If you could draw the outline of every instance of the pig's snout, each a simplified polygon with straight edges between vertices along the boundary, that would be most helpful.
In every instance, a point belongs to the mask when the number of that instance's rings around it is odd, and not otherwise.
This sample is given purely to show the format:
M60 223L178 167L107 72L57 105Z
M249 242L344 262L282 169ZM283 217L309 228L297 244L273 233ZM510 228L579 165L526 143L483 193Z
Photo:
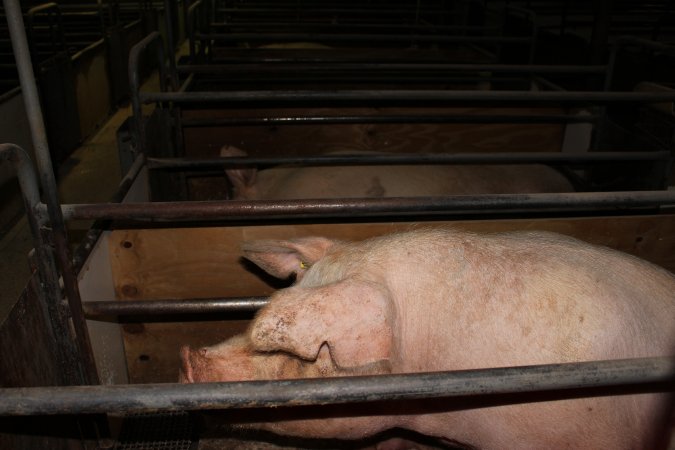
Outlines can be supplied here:
M256 378L254 366L257 359L245 340L239 337L235 337L219 345L192 349L186 345L181 347L180 352L181 361L179 375L179 381L183 383L216 382L225 381L242 381Z

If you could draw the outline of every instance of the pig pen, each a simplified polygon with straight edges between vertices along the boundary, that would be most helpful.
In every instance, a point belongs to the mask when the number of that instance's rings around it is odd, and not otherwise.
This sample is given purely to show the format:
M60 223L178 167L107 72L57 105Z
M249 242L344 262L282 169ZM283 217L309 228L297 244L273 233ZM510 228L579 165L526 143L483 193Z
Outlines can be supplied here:
M527 90L466 91L462 90L384 90L291 92L277 88L262 92L189 90L194 75L178 81L175 73L196 73L179 65L174 71L157 58L175 92L135 93L131 141L121 140L122 158L130 168L113 203L96 205L60 205L49 195L46 207L35 196L34 183L25 182L26 203L35 214L35 230L50 228L54 237L44 242L36 232L37 274L3 329L3 353L18 356L0 364L7 375L0 402L3 419L3 435L9 449L42 445L74 449L89 439L104 447L133 448L134 439L164 441L167 448L189 448L198 444L189 416L178 413L127 418L119 434L116 419L127 413L277 406L293 403L307 385L289 386L284 400L257 386L171 386L177 378L179 345L209 345L241 331L249 317L279 285L241 263L239 245L243 240L318 235L354 240L420 226L449 226L476 231L535 229L556 231L629 252L673 271L673 194L667 190L671 158L672 116L650 106L657 101L672 106L673 92L559 91L530 91L531 72L569 73L570 68L500 67L510 73L527 73ZM420 163L544 163L567 166L580 192L569 194L458 196L443 198L273 201L231 201L222 168L235 165ZM633 366L621 383L642 383L655 390L671 390L673 374L653 363ZM66 220L98 220L70 264L60 216ZM671 130L660 140L611 120L611 107L633 105L644 127ZM383 399L419 394L422 385L406 393L382 379L370 385L386 389L368 398ZM346 149L387 151L395 154L327 159L323 152ZM218 151L225 142L245 148L251 158L218 159ZM612 386L611 364L586 386ZM60 266L70 308L63 309L56 263ZM20 390L9 387L100 384L89 388L65 387ZM343 401L347 391L307 401L317 403ZM503 392L505 380L497 373L488 391ZM133 59L158 39L155 34L135 48ZM141 102L156 105L150 117L141 116ZM11 156L25 180L30 177L18 156ZM497 72L501 68L485 64L468 71ZM133 435L131 423L147 435L142 439ZM228 441L223 448L242 448L244 443ZM537 389L561 389L542 380ZM339 449L348 444L331 442L322 445ZM610 67L595 70L604 80ZM69 339L71 323L79 339ZM57 261L50 254L51 245L56 246ZM349 401L364 401L357 393ZM56 329L54 342L47 330ZM7 154L21 154L12 146Z

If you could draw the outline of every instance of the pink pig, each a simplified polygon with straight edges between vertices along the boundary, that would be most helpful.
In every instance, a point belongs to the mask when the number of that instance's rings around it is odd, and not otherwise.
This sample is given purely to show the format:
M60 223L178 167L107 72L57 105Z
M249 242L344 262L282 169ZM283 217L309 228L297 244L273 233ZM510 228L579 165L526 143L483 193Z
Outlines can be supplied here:
M227 169L226 174L233 187L235 200L279 200L321 198L366 198L484 194L513 193L538 193L571 192L575 189L566 178L554 169L543 165L369 165L365 166L352 166L276 167L258 171L254 168ZM221 150L221 157L248 156L245 152L233 146L224 146ZM376 153L354 152L335 152L330 155L372 155Z
M449 229L428 229L384 236L357 243L340 242L322 238L306 238L284 241L257 241L243 244L246 257L274 276L284 278L297 274L297 284L277 292L257 315L245 334L217 345L196 350L182 348L181 382L192 382L298 378L440 371L671 355L675 354L675 277L663 269L631 256L552 233L526 232L480 235ZM396 427L440 438L443 442L481 449L664 449L671 396L664 394L633 394L456 409L450 400L427 411L420 408L397 410L394 402L383 412L330 418L294 420L257 424L261 428L287 435L357 439Z

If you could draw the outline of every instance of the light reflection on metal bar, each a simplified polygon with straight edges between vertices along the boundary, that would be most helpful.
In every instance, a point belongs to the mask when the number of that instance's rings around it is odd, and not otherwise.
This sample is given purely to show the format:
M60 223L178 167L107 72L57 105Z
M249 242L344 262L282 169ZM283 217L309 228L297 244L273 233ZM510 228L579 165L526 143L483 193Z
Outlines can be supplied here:
M595 115L474 115L459 114L457 115L390 115L336 116L250 117L192 118L185 118L181 120L181 126L188 127L228 126L240 125L244 126L267 125L308 125L341 124L448 124L456 123L467 124L535 124L578 123L592 123L599 120L601 116Z
M669 151L660 152L601 152L577 154L554 152L468 153L438 154L403 154L337 155L282 157L235 157L204 159L174 158L147 158L147 164L149 169L173 169L177 168L194 169L230 166L273 165L328 166L349 165L458 164L573 164L644 161L668 161L672 156Z
M215 314L239 312L254 312L268 303L267 297L237 297L233 298L189 299L145 300L104 301L84 302L83 307L86 315L89 319L110 316L168 315L189 314Z

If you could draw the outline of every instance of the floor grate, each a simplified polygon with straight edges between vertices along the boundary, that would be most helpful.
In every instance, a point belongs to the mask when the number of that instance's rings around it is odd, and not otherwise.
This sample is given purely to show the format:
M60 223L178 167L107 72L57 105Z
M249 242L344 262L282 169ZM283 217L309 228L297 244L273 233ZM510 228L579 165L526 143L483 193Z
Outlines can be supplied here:
M193 450L197 449L198 441L195 437L193 421L188 413L180 412L161 414L139 414L125 417L118 440L114 448L116 450Z

